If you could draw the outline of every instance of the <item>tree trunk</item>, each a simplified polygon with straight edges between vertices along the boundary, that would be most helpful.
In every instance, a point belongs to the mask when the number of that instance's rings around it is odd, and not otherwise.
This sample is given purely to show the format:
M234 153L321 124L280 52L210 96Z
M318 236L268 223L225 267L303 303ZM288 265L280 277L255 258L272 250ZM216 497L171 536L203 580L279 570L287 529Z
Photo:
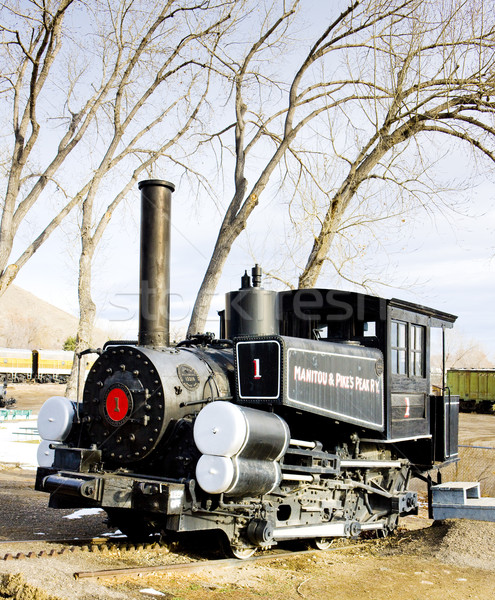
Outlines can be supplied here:
M92 263L93 251L91 242L88 244L91 248L87 248L82 251L79 263L79 272L78 289L80 312L79 323L76 338L76 345L72 370L66 389L66 396L76 400L77 393L78 375L79 371L81 375L80 388L84 385L84 380L86 357L78 358L77 353L85 350L91 347L91 340L96 312L96 307L92 297L91 291ZM79 361L82 362L79 368Z
M338 223L336 222L332 224L332 232L325 236L319 235L314 241L313 246L305 267L303 271L299 277L298 286L301 289L307 289L316 287L319 276L323 267L324 262L335 237L335 233L338 227Z
M4 292L12 280L5 277L6 272L9 268L8 262L11 254L15 234L13 220L13 208L15 200L7 193L4 201L4 205L1 219L0 232L0 295Z
M321 226L320 233L316 236L305 267L299 278L299 288L311 288L316 286L319 277L330 248L343 217L352 199L360 186L391 147L402 140L401 134L396 132L391 136L383 136L379 138L376 144L367 155L359 156L352 166L343 184L333 197Z
M199 333L204 333L209 310L211 302L221 276L223 268L230 253L233 244L236 239L238 234L233 233L234 228L222 226L211 258L195 302L187 334L192 335Z

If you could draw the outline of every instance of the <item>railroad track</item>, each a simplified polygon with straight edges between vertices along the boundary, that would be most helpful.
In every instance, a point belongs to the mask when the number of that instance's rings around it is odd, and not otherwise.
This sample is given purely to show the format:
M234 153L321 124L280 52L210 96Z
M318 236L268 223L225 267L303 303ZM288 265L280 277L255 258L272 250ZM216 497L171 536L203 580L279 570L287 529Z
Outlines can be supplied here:
M72 539L0 541L0 560L4 561L43 558L53 558L71 554L77 552L96 552L102 554L111 554L117 551L121 554L125 552L156 551L169 551L168 545L162 541L154 541L147 543L132 544L125 538L100 538ZM121 576L153 572L171 572L189 573L212 569L239 568L243 565L272 560L277 560L324 552L339 552L369 546L374 540L367 540L359 543L353 542L343 545L332 546L326 550L315 549L295 551L288 551L281 549L270 550L243 560L232 558L201 560L196 560L178 563L128 567L74 572L75 579ZM1 546L9 544L26 548L15 553L11 552L1 553ZM41 545L47 547L34 552L33 547ZM50 544L60 546L59 548L49 548Z
M257 556L253 556L244 560L233 558L209 560L203 560L186 563L141 567L143 566L91 571L74 572L75 579L119 576L144 573L157 572L171 572L190 573L205 570L224 568L241 568L247 564L275 560L286 559L309 554L343 551L360 547L368 546L369 542L355 544L350 544L346 546L338 546L324 550L316 550L290 551L276 550Z
M161 550L168 549L168 545L161 541L153 541L135 544L122 537L110 538L86 538L42 540L38 539L34 540L4 540L0 541L0 559L5 561L32 558L46 558L64 555L76 552L99 552L103 554L107 554L116 550L121 551ZM24 551L1 553L1 545L20 547L27 547ZM47 546L47 549L43 549L35 551L29 548L40 545ZM59 548L49 548L54 545L62 546Z

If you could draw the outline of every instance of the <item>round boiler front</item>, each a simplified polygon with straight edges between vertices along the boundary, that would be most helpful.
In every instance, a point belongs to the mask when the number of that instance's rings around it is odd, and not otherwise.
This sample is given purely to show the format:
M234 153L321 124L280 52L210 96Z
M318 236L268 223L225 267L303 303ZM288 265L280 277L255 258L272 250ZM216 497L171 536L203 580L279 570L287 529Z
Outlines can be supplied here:
M167 431L173 429L173 424L191 412L190 403L198 402L217 393L212 387L211 369L192 350L167 348L154 349L135 346L109 346L94 364L88 376L84 390L82 411L83 433L82 446L87 447L94 445L102 451L102 458L106 463L127 464L142 460L149 456L161 441L167 438Z

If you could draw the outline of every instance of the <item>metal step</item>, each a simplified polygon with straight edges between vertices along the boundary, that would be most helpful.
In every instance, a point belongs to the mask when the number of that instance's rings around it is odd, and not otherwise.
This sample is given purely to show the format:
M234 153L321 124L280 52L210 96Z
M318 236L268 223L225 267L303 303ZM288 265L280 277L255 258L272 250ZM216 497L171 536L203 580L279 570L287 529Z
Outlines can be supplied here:
M433 519L440 520L454 518L459 519L463 518L468 519L486 521L495 521L495 498L480 498L480 484L476 482L447 482L438 485L432 486L432 503Z

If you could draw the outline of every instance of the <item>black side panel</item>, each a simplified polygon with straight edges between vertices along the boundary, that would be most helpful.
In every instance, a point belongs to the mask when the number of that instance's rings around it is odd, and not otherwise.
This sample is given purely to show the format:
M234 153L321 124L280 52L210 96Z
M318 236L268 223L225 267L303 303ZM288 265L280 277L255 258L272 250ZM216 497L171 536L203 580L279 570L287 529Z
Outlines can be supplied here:
M429 425L428 404L426 394L416 393L392 393L390 410L391 420L391 439L399 440L398 439L419 437L429 435Z
M378 350L355 345L324 342L280 336L251 339L239 338L235 340L236 381L237 401L242 404L280 404L310 413L381 432L385 429L384 412L383 363L382 353Z
M382 374L383 364L380 351L352 345L309 341L285 337L287 373L284 389L284 405L290 406L334 419L377 431L383 431L385 426L383 407L383 379Z
M235 347L236 392L240 403L264 403L279 404L281 400L282 360L282 342L278 339L262 339L249 339L237 341Z
M458 458L458 433L459 411L459 396L446 396L442 397L431 397L432 419L432 426L436 429L432 432L435 438L434 459L438 462L446 462L454 460Z

